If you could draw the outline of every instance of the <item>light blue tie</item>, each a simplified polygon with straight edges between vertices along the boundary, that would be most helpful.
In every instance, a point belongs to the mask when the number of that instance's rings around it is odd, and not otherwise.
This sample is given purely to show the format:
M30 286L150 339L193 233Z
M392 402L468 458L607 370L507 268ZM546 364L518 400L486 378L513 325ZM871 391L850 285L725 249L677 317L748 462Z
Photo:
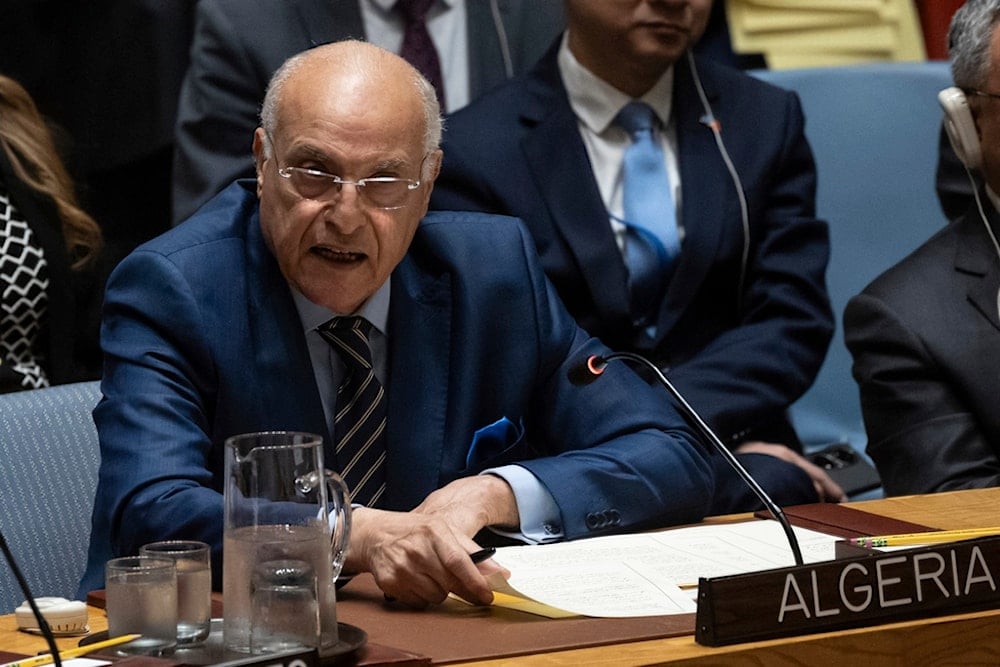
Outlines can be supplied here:
M624 221L627 226L625 256L630 275L631 311L634 321L639 324L655 323L656 314L676 258L680 251L675 206L662 147L653 132L655 113L647 103L634 101L623 107L616 118L616 123L628 132L633 143L626 149L623 164L623 205Z

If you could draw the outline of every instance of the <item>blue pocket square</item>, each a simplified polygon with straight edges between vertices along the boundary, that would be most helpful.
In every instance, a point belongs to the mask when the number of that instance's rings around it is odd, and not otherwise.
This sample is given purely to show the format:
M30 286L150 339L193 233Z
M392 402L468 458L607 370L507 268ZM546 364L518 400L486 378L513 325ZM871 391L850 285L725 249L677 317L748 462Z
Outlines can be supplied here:
M520 441L524 434L523 423L516 424L505 416L495 422L479 429L474 433L466 460L466 468L471 468L501 454Z

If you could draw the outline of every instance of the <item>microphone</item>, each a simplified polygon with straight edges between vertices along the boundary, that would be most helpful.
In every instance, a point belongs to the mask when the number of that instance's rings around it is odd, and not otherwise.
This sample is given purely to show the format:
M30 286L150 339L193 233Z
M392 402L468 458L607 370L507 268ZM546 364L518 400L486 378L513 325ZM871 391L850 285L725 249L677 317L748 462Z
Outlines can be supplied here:
M659 381L671 394L680 406L683 412L694 424L703 437L710 443L738 474L757 496L768 510L779 523L784 531L795 560L795 565L804 565L798 541L784 513L781 509L691 406L660 370L657 366L644 357L629 352L615 352L606 356L592 355L583 363L571 368L567 375L571 383L578 385L590 384L601 376L610 361L617 360L630 361L645 367L652 371Z
M55 667L61 667L62 663L53 633L47 621L40 611L31 592L27 582L18 566L2 532L0 532L0 548L26 599L39 626L39 630L45 639L49 647Z

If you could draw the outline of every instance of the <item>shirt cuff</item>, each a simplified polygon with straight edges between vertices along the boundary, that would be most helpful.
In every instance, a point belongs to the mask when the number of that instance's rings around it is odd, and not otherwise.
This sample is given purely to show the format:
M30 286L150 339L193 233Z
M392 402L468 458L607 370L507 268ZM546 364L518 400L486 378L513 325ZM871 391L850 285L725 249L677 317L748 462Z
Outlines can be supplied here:
M563 540L564 534L561 524L561 514L552 496L536 476L522 466L509 465L485 470L480 474L492 474L500 477L506 481L513 491L520 518L520 532L508 531L489 526L490 530L500 535L517 539L530 543L542 543Z

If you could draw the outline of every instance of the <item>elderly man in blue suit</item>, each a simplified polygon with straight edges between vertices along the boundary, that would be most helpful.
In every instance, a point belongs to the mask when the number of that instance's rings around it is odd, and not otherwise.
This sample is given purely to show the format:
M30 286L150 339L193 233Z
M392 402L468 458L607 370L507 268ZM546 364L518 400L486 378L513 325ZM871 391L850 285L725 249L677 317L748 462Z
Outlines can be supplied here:
M337 387L351 372L325 334L345 316L358 316L370 342L374 377L387 394L386 419L370 474L351 491L371 499L355 510L345 572L370 571L386 593L413 606L439 602L450 592L484 603L493 597L484 576L496 564L475 565L464 555L478 548L472 538L486 527L534 541L585 537L615 530L697 521L705 514L714 485L706 454L665 396L619 364L598 383L576 387L567 373L606 348L578 328L546 280L529 236L515 219L472 213L425 213L441 160L439 111L433 89L401 58L364 42L344 42L312 49L290 60L273 78L253 141L257 180L235 182L184 224L136 250L119 265L108 284L102 336L105 357L104 396L94 413L103 451L89 563L81 591L101 586L101 566L111 555L133 553L145 542L170 538L200 539L212 544L215 581L221 580L223 440L237 433L280 429L336 434ZM331 446L326 459L344 464Z
M611 347L646 355L667 373L679 390L782 503L843 499L843 492L826 473L800 455L801 447L785 411L813 382L832 335L833 320L823 279L829 252L827 225L815 217L816 170L803 131L803 115L795 95L689 53L706 26L712 0L565 0L566 32L531 70L448 117L442 172L432 198L432 208L486 211L520 217L532 233L545 270L571 313L585 329ZM626 172L631 141L621 114L638 107L649 113L661 179L635 188L655 195L655 232L672 236L660 245L665 259L640 282L631 260L638 221L631 219ZM719 479L713 513L748 509L759 502L735 478ZM720 461L720 475L731 475Z

